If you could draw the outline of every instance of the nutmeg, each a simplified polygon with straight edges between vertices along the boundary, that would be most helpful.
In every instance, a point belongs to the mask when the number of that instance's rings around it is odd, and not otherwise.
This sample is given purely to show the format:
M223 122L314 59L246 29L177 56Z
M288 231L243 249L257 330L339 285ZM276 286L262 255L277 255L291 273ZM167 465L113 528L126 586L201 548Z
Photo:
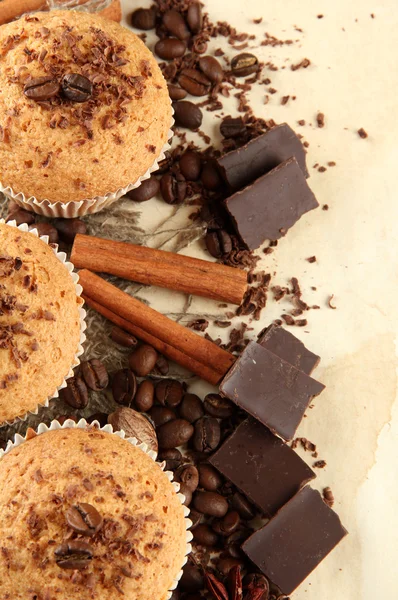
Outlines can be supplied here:
M123 430L126 434L127 437L135 437L139 443L145 443L149 448L157 454L158 452L158 442L155 430L149 419L142 414L128 407L121 407L108 416L108 423L112 425L114 431L118 431Z

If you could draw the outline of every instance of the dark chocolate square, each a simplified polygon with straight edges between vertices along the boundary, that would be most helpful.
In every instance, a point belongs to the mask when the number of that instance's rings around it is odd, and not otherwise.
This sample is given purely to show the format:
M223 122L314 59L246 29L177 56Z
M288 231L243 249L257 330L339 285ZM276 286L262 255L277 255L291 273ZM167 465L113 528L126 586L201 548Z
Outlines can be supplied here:
M264 347L295 367L309 376L319 363L320 357L308 350L300 340L284 328L271 324L258 339L257 343Z

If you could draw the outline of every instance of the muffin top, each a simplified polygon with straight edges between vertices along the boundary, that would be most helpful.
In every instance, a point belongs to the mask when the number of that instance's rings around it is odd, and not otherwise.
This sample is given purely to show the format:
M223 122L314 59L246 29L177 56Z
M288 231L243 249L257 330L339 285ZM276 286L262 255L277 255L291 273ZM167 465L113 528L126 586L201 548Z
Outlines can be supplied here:
M60 262L52 248L34 234L0 223L0 423L12 420L34 409L55 393L57 387L61 385L73 364L80 340L80 318L79 311L82 301L76 294L75 284L65 265Z
M62 429L41 434L13 449L1 459L0 480L0 533L2 541L2 559L0 563L0 598L18 600L70 600L74 598L81 600L165 600L168 591L182 566L186 550L186 532L183 508L170 481L157 464L140 449L114 435L92 429Z
M4 187L10 186L15 193L23 192L27 198L33 196L40 200L68 202L101 196L133 183L151 167L167 140L171 119L171 107L166 83L154 57L137 36L118 24L93 14L70 11L50 11L26 16L0 28L0 180Z

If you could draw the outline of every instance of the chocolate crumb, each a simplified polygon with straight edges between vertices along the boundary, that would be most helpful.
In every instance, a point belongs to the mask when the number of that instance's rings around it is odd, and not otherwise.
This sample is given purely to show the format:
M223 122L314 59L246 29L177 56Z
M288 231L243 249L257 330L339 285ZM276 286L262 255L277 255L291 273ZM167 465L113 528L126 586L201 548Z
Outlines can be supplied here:
M335 499L334 500L334 495L330 487L325 487L323 490L323 499L326 504L331 508L333 507Z
M196 331L204 332L207 328L209 326L209 322L207 319L201 318L203 319L197 319L192 321L187 324L187 328L188 327L195 330Z
M291 70L294 71L295 71L302 68L308 68L306 67L310 66L311 62L308 58L304 58L303 60L296 64L292 64L291 66Z
M281 314L282 319L284 320L287 325L295 325L295 320L292 316L287 314L283 314L282 316Z
M328 204L324 204L322 207L322 210L326 211L329 210L329 206Z
M316 117L316 120L319 128L323 128L325 124L325 117L324 113L320 112L319 112Z
M332 309L336 309L337 307L333 304L332 303L334 298L334 294L333 294L329 297L328 302L328 306Z
M307 319L298 319L295 321L295 325L301 327L303 327L307 325L308 323Z
M306 260L310 263L312 263L316 262L316 256L310 256L312 257L308 257Z
M306 123L307 122L303 119L300 119L298 122L298 123L300 126L304 126Z
M362 128L360 128L357 132L360 138L365 139L369 136L368 135L366 131Z
M286 105L288 102L290 98L290 95L286 95L288 96L283 96L281 100L281 105Z
M327 464L325 460L319 460L315 462L314 461L313 466L315 468L325 468Z

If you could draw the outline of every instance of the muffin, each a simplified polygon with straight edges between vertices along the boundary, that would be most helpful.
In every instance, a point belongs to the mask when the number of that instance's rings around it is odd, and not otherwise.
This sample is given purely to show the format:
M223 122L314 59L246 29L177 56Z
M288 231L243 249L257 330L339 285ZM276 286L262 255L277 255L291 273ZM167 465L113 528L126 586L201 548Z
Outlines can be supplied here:
M0 424L13 421L35 410L55 394L78 361L77 356L83 351L80 345L83 313L81 307L83 302L79 295L80 286L76 285L77 275L71 273L72 267L69 262L69 268L46 242L27 230L27 226L13 227L0 221Z
M176 584L187 551L187 536L184 509L173 485L160 467L141 449L113 434L87 427L51 430L36 436L12 449L1 458L0 481L0 533L2 541L2 559L0 563L0 597L13 599L90 600L96 597L105 600L167 600L168 590Z
M48 216L76 216L76 204L80 209L79 214L95 212L133 187L157 167L157 159L163 157L163 151L170 135L172 111L166 83L154 57L138 37L118 24L95 14L58 10L29 15L0 28L0 181L4 192L19 203Z

